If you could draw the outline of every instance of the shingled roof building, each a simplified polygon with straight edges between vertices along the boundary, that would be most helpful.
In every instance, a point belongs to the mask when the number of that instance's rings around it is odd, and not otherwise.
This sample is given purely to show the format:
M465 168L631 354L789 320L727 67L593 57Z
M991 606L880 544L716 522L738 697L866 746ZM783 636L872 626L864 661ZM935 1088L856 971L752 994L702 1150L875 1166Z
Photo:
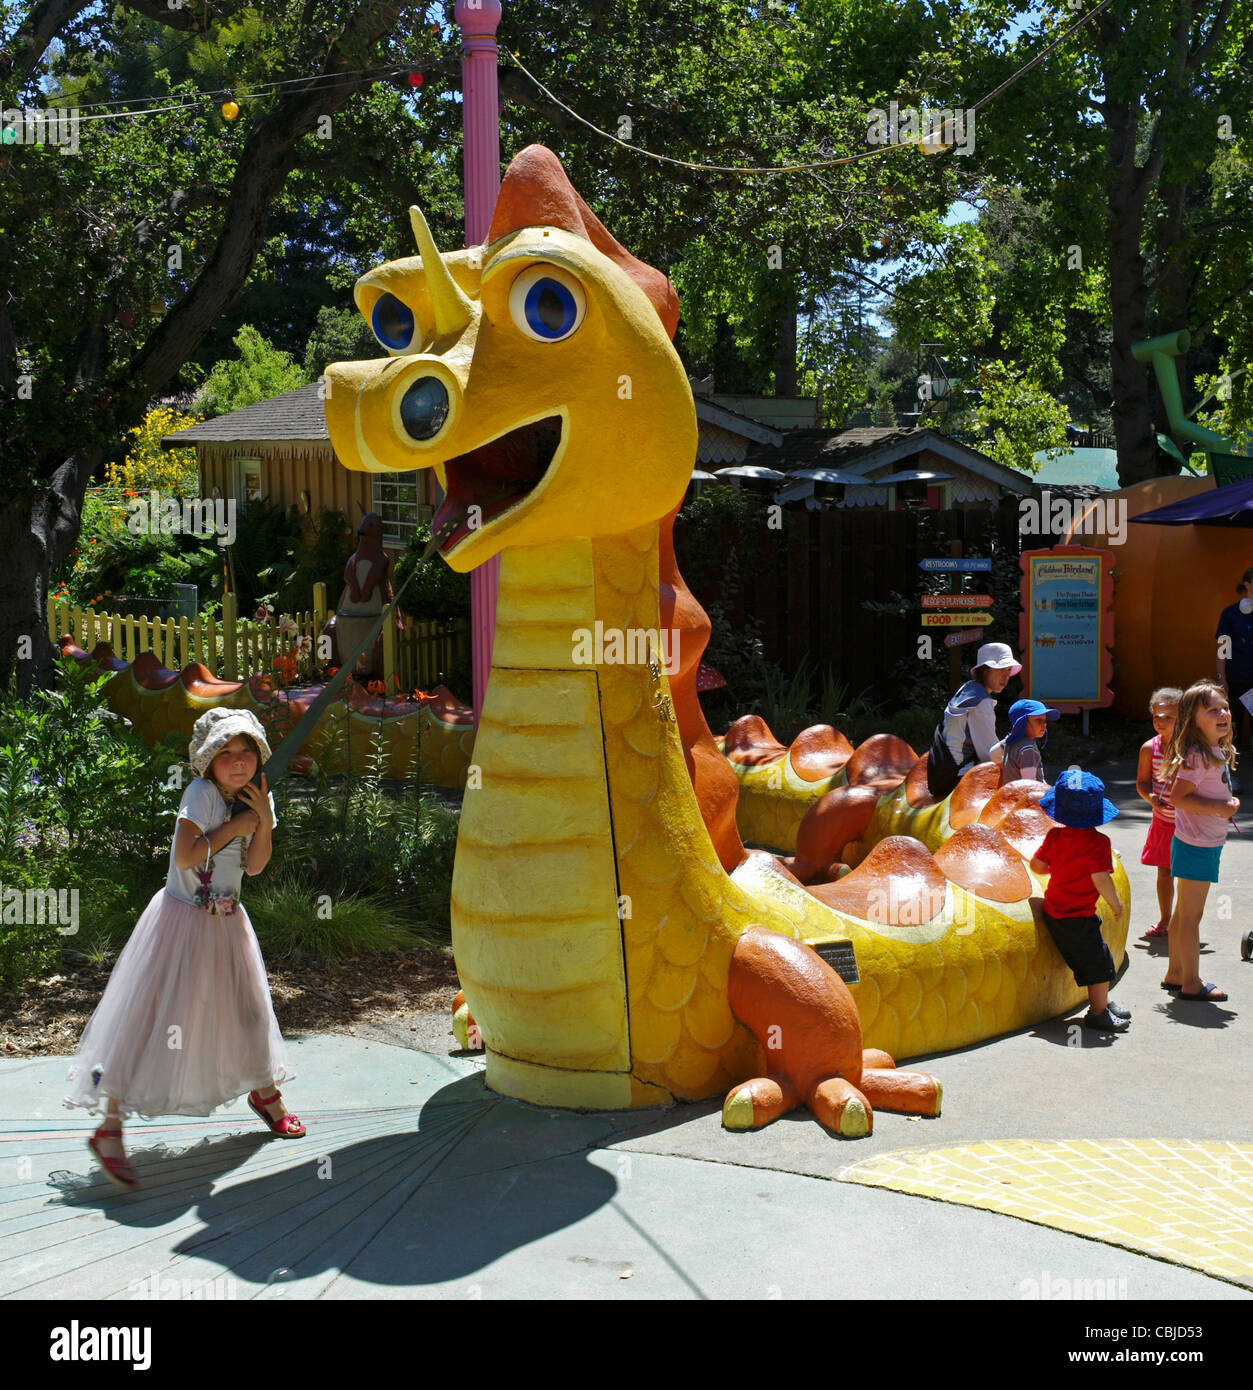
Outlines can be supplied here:
M285 509L294 505L300 513L314 517L323 509L343 511L354 530L364 512L376 511L383 520L385 547L403 551L417 520L429 520L433 513L433 474L427 469L391 474L370 474L346 469L336 456L329 440L319 383L315 382L162 438L164 448L196 447L202 496L234 497L242 513L250 501L260 498Z

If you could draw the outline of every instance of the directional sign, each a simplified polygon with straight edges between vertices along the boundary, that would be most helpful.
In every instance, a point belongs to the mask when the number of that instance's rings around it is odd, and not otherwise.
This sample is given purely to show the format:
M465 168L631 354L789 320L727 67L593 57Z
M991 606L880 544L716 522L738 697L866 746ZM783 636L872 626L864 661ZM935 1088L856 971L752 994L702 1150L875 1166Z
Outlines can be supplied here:
M926 571L965 572L991 572L991 558L943 558L925 558L919 561L920 568Z
M968 594L935 594L921 596L921 606L925 609L965 608L974 609L991 608L993 601L992 595Z
M979 628L974 630L950 633L944 637L944 645L951 648L981 640L984 634Z
M988 625L994 621L993 615L985 613L923 613L921 617L921 626L926 627L942 627L978 625Z

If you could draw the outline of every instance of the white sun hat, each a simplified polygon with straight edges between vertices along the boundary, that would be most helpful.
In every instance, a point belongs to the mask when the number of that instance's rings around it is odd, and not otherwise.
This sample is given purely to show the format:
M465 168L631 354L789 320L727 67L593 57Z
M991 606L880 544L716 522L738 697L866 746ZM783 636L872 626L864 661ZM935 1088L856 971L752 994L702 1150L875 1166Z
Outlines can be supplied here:
M263 727L254 714L247 710L219 706L210 709L198 718L194 726L189 749L189 760L192 770L197 777L205 777L214 757L236 736L247 735L254 739L260 748L262 765L270 760L271 752Z
M1009 645L995 642L982 645L978 650L976 663L972 669L984 666L994 669L1012 668L1010 672L1011 676L1021 671L1021 664L1016 661Z

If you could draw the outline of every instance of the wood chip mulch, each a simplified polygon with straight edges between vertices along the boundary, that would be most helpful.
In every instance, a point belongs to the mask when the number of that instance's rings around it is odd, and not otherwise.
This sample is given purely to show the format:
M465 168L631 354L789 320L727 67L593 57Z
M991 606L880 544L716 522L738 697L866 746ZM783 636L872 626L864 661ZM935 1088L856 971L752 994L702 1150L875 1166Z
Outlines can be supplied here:
M277 1020L284 1035L342 1030L354 1024L406 1026L415 1013L446 1015L459 986L450 950L414 949L367 953L337 961L310 960L266 962ZM54 975L26 981L18 990L0 991L0 1058L73 1055L84 1026L97 1006L112 968L113 959L101 964L73 957Z

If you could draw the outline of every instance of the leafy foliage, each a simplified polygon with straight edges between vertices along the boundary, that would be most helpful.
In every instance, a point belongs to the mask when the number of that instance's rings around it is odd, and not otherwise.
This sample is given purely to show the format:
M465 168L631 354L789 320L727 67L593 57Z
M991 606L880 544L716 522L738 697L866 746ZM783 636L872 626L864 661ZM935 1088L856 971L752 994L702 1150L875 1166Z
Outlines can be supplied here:
M1069 410L1020 372L998 360L979 363L969 383L964 385L940 426L946 433L978 440L978 446L1001 465L1029 473L1038 471L1037 452L1052 457L1066 447Z
M195 447L164 450L160 439L196 425L199 417L182 413L167 407L159 407L148 412L143 421L124 437L131 441L122 465L111 463L106 466L105 477L108 486L133 495L154 489L164 496L193 497L198 495L198 473Z
M238 359L224 359L216 364L209 373L197 397L197 404L207 418L229 413L308 384L306 373L287 353L272 346L251 325L243 325L233 341L239 352Z
M0 922L0 989L17 989L28 977L52 969L66 951L99 956L124 944L144 904L164 883L177 807L188 776L185 740L174 734L153 750L101 706L99 692L110 676L62 657L57 688L21 702L11 688L0 701L0 884L78 897L78 929L59 933L57 920ZM388 946L446 941L457 814L436 795L411 783L399 796L385 794L375 765L333 781L322 771L310 785L282 782L274 791L278 819L271 862L261 875L244 880L248 910L267 951L341 955ZM319 896L329 895L331 915L319 914Z
M344 361L368 360L379 356L379 345L362 317L355 309L324 306L318 311L317 321L306 343L304 359L304 374L309 381L317 380L329 364Z
M232 552L241 613L249 613L264 603L277 611L290 612L311 608L313 583L326 583L329 603L336 603L342 587L344 565L355 544L344 513L324 508L319 514L312 538L308 537L306 527L295 507L281 508L263 499L251 502L237 524L236 539Z
M169 598L172 583L196 584L206 594L215 583L220 591L222 558L218 546L189 534L129 529L127 500L114 503L89 493L83 507L83 523L78 544L54 576L52 595L72 604L107 609L111 597L124 595L145 598Z
M393 580L393 590L398 593L402 584L407 584L401 605L401 612L418 620L452 621L470 618L471 575L455 571L435 554L424 560L422 555L431 538L430 522L417 522L411 533L404 553L396 563Z

